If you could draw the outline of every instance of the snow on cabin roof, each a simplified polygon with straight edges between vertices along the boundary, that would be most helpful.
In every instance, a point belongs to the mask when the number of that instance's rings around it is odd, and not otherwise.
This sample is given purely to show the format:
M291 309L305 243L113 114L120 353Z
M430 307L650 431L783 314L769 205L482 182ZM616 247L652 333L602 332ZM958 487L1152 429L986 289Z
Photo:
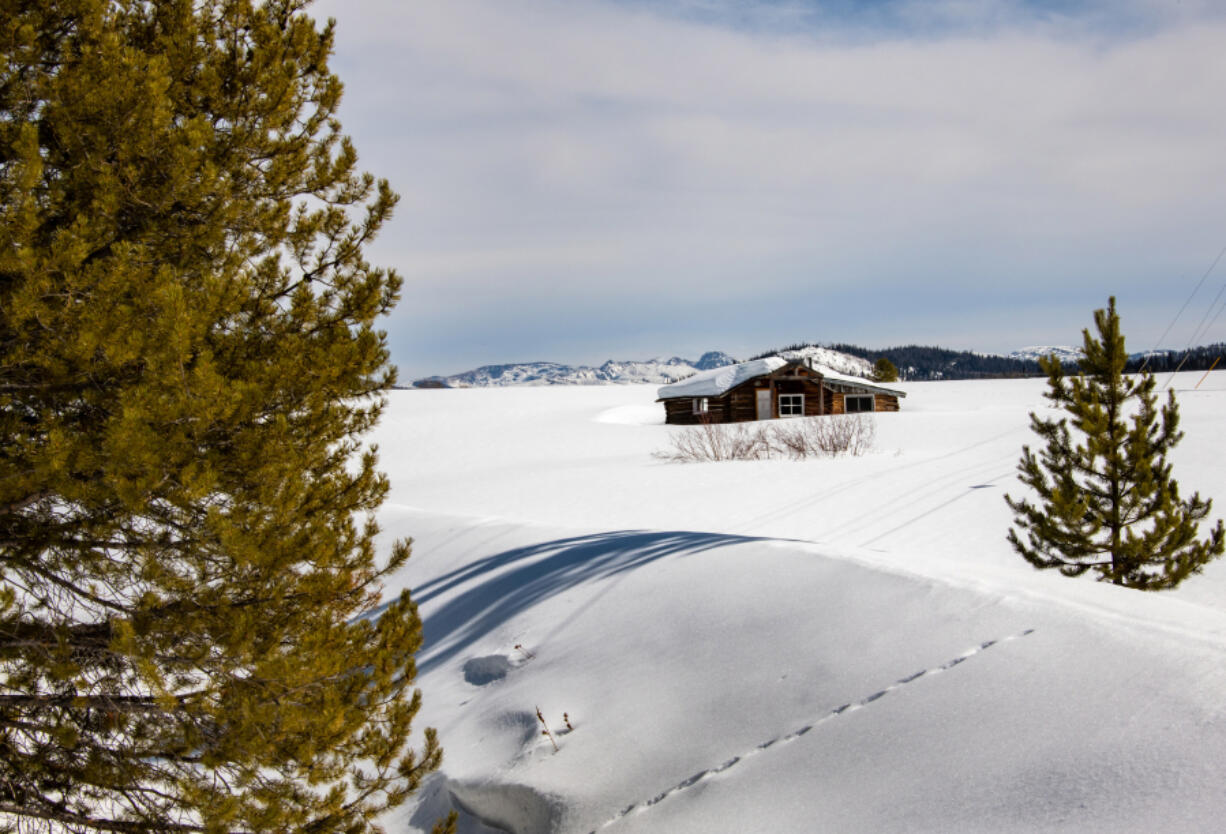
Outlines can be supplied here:
M680 381L659 388L657 393L660 399L683 397L709 397L718 396L750 379L772 372L790 363L779 357L768 357L700 372Z
M872 392L886 394L902 398L907 396L905 392L879 385L872 381L861 378L838 373L820 365L815 365L814 369L818 371L827 383L838 383Z
M802 364L774 356L697 373L685 379L659 388L657 392L659 400L685 397L712 397L719 396L751 379L771 373L790 364ZM905 397L905 392L880 386L861 378L844 375L822 366L815 366L815 370L827 381L842 384L869 391Z

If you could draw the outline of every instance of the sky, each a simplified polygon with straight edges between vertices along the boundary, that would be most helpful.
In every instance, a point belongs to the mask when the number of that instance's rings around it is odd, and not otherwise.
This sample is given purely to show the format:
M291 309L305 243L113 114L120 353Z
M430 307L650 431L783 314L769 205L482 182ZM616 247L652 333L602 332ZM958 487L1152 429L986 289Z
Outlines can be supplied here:
M740 358L795 342L847 342L875 348L916 343L997 353L1037 344L1077 344L1094 311L1115 296L1131 350L1226 341L1226 316L1197 334L1226 278L1225 259L1175 318L1226 243L1226 8L1203 2L957 0L868 2L800 0L321 0L310 13L338 21L333 69L346 85L340 116L366 170L389 180L402 201L368 256L404 275L403 299L383 325L403 381L491 364L545 360L576 364L724 351Z

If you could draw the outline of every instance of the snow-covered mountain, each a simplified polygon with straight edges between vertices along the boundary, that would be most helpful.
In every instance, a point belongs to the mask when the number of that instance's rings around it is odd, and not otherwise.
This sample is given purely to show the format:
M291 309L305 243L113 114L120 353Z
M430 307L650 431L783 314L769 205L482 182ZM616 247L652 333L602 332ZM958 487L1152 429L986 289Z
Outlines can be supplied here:
M1026 361L1036 361L1040 358L1055 354L1063 364L1076 363L1082 356L1081 349L1068 346L1027 346L1007 354L1008 358Z
M721 351L710 351L695 361L678 357L620 361L610 360L598 367L565 365L553 362L520 363L484 366L463 373L445 377L431 377L413 382L414 387L477 387L620 384L639 383L662 385L677 381L697 372L735 364L736 360Z
M873 374L873 363L865 359L828 348L812 345L801 348L779 351L776 355L788 360L812 360L813 364L823 366L841 374L867 378Z
M709 351L695 361L678 357L623 361L609 360L598 367L568 365L552 362L540 362L482 366L473 370L450 376L436 376L414 381L413 387L450 387L455 388L517 386L626 384L635 383L665 385L685 378L699 372L735 364L739 361L721 351ZM779 351L776 355L791 360L812 360L813 364L826 367L838 373L869 378L873 369L872 364L867 360L827 348L809 346L804 348Z
M1081 349L1065 346L1033 346L1023 348L1008 354L1008 358L1030 361L1036 361L1053 353L1059 358L1064 365L1071 365L1077 363L1082 355ZM1128 357L1130 363L1139 363L1149 359L1152 368L1155 364L1155 360L1168 360L1177 361L1188 352L1166 349L1131 352Z
M776 356L791 360L806 360L845 375L871 378L874 358L885 355L892 360L905 380L959 379L1037 375L1034 361L1054 353L1066 367L1074 368L1082 355L1079 347L1040 345L1024 347L1005 355L984 354L933 347L912 346L875 351L844 345L839 346L862 355L813 344L760 354L752 358ZM666 385L699 372L738 363L736 359L720 351L710 351L695 361L678 357L633 361L610 360L597 367L568 365L552 362L521 363L485 366L456 375L428 377L414 381L411 387L478 387L631 384ZM1148 358L1148 370L1208 369L1214 359L1226 352L1225 345L1212 345L1187 351L1156 350L1129 354L1130 362L1137 366Z

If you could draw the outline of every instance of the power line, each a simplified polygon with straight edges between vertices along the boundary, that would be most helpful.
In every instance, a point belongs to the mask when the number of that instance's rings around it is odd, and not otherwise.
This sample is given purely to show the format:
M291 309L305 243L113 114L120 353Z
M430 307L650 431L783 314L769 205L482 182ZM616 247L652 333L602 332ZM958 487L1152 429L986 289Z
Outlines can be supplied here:
M1191 342L1202 337L1211 329L1226 306L1218 308L1208 326L1199 327L1193 337L1185 347L1185 351L1178 364L1172 373L1171 377L1163 387L1164 390L1170 386L1175 376L1182 368L1191 354ZM1226 282L1221 289L1203 318L1201 324L1203 325L1221 297L1226 290Z
M1171 376L1163 387L1164 390L1170 386L1176 374L1180 371L1190 355L1192 344L1206 335L1211 327L1215 324L1222 311L1218 304L1226 290L1226 280L1221 287L1206 311L1200 322L1185 346L1184 354ZM1219 253L1218 261L1223 256ZM1216 307L1218 312L1213 313ZM1216 266L1216 259L1213 266Z
M1185 348L1186 350L1194 342L1205 338L1223 309L1219 308L1207 325L1206 322L1226 290L1226 282L1224 282L1222 287L1218 292L1194 334Z
M1189 305L1192 300L1221 260L1226 254L1226 246L1224 246L1212 263L1202 276L1198 283L1175 316L1171 321L1151 351L1147 354L1139 372L1144 372L1153 353L1155 353Z

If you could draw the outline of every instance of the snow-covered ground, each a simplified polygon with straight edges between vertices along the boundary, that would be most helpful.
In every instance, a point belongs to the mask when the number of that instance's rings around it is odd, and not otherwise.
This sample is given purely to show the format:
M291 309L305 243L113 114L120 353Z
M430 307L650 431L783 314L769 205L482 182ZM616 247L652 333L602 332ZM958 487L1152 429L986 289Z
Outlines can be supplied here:
M425 622L427 644L417 659L425 704L417 725L439 728L445 763L414 803L384 820L390 832L425 830L455 802L465 811L460 831L566 832L1219 831L1226 809L1221 783L1226 744L1226 562L1218 562L1174 592L1148 594L1032 570L1004 541L1011 517L1002 495L1019 490L1014 472L1022 444L1032 442L1027 412L1045 408L1043 380L897 383L908 395L899 414L877 414L877 450L861 458L677 464L652 458L671 434L651 386L395 391L375 439L393 490L379 517L387 537L414 537L414 557L393 584L411 586ZM1226 405L1226 373L1216 371L1194 392L1200 373L1176 378L1186 438L1172 458L1182 490L1218 498L1214 518L1226 514L1226 464L1221 432ZM539 733L538 706L560 749Z

